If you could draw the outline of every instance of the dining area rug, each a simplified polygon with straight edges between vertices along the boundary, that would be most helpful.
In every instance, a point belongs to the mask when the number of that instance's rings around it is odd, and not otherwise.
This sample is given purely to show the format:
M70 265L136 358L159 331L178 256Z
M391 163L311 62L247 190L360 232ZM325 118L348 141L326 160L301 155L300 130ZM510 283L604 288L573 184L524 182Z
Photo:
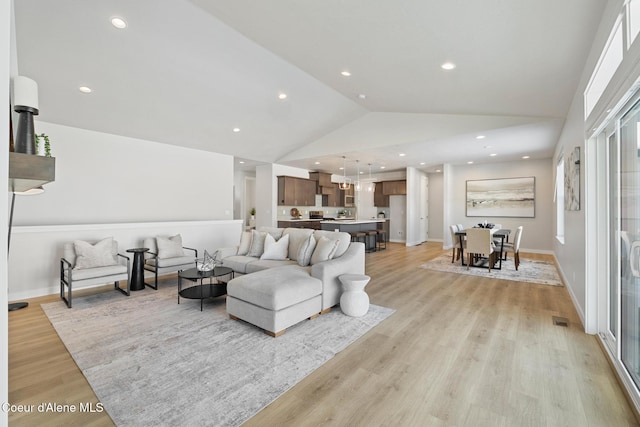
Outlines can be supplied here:
M461 264L460 260L451 263L451 253L447 253L439 256L421 265L420 268L444 272L448 272L469 275L522 282L555 286L564 286L557 271L555 264L549 261L521 258L518 270L515 269L513 257L503 260L501 270L493 269L489 272L488 268L470 267L469 269Z
M204 301L204 310L200 312L200 301L182 299L178 305L175 279L160 281L158 291L147 288L128 297L116 292L105 292L73 299L73 308L69 310L63 302L43 303L42 307L61 339L116 425L121 426L196 425L236 426L241 424L391 315L396 310L373 305L363 317L349 317L335 307L328 313L292 326L280 337L272 338L256 327L245 322L228 319L224 296Z

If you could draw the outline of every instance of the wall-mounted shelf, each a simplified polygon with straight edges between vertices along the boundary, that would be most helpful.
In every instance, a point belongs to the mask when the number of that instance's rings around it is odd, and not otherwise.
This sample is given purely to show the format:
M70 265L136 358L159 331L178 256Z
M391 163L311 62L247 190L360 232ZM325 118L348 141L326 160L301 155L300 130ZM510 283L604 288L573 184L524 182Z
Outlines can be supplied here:
M9 152L9 186L8 191L13 192L19 192L24 191L55 181L55 158L21 153Z

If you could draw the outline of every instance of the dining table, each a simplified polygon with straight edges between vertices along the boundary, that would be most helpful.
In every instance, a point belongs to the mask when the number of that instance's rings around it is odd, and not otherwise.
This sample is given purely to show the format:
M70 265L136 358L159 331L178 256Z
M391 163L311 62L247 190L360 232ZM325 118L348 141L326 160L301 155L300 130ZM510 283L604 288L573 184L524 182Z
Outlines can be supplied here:
M503 251L505 241L508 242L508 238L512 230L508 229L498 228L500 229L491 229L491 234L493 238L500 238L499 253L499 257L498 266L492 266L493 270L494 269L500 270L502 265L504 250ZM464 255L464 239L467 233L467 229L458 230L455 234L459 238L460 248L460 254L461 262L462 266L466 266ZM479 265L474 265L472 262L471 267L478 267L487 268Z

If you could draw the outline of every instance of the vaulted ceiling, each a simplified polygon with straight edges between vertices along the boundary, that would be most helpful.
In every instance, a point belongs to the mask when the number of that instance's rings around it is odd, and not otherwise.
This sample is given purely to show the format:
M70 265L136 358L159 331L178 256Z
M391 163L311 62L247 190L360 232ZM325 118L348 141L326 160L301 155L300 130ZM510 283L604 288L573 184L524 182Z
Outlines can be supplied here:
M15 1L18 72L39 82L40 113L39 120L232 155L251 165L270 162L337 173L343 157L391 170L412 166L429 171L444 163L488 162L552 156L606 2L602 0L347 0L174 0L169 2L112 0L23 0ZM119 16L127 22L126 29L116 29L109 20ZM92 88L90 95L78 91L80 85ZM440 67L447 61L456 65L451 71Z

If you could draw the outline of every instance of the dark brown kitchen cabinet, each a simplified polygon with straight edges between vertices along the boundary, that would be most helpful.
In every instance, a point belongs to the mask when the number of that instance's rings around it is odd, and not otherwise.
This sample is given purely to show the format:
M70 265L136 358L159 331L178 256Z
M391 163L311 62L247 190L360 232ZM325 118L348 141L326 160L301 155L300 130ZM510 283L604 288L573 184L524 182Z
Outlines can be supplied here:
M335 207L342 206L340 203L340 191L337 183L332 183L331 187L323 187L322 200L322 206L331 207Z
M330 173L318 172L310 172L309 175L310 179L318 182L318 186L321 187L330 187L332 186L331 175Z
M278 205L283 206L315 206L316 182L308 179L286 176L278 176Z
M382 181L382 193L387 196L390 195L406 195L406 180L397 180L393 181Z
M389 196L384 194L383 193L383 183L381 182L377 182L379 183L375 183L374 198L374 206L379 207L389 207Z

